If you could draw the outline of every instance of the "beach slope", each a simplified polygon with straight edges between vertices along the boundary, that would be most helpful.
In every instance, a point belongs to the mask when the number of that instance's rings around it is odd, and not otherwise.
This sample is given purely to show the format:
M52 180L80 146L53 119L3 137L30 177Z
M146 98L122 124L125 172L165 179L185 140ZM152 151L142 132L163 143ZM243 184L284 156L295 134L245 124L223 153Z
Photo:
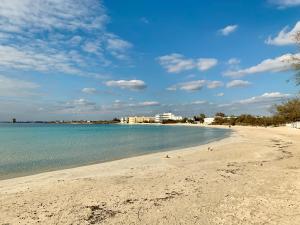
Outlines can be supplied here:
M106 163L0 181L0 224L154 224L244 224L279 224L300 225L300 130L284 127L276 128L234 127L232 136L223 140L198 147L125 159Z

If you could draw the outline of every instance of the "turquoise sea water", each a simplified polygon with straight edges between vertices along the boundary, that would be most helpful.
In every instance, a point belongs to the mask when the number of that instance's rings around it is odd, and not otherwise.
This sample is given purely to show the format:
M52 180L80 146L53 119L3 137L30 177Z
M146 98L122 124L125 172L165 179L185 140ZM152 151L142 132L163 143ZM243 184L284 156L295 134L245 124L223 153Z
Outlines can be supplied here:
M150 153L170 150L203 144L229 136L230 131L225 129L203 128L195 127L173 126L139 125L73 125L51 124L10 124L0 123L0 179L4 179L47 171L73 167L107 161Z

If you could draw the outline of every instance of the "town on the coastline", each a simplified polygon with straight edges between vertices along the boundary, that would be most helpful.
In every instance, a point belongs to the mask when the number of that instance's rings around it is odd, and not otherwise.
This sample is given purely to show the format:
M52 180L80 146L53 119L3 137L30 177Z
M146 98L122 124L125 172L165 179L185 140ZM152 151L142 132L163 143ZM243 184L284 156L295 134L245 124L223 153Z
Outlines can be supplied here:
M44 123L67 124L147 124L151 123L168 124L183 123L207 125L222 125L233 126L237 125L248 126L262 126L266 127L273 126L287 126L292 128L296 128L300 129L300 100L296 98L283 103L279 105L275 105L275 110L272 115L266 116L262 116L247 114L242 114L237 116L233 115L227 115L223 112L219 112L215 113L214 117L208 117L203 113L190 117L185 117L174 114L170 112L161 113L154 116L147 116L143 115L139 116L132 116L117 118L110 120L75 120L67 121L63 120L59 121L28 121L26 122L18 121L14 118L10 121L13 123Z
M273 117L257 116L247 115L233 116L235 115L230 116L226 116L225 114L220 112L216 113L214 117L207 117L203 114L198 115L191 118L184 118L181 116L177 116L170 112L168 113L158 114L153 117L145 116L137 116L123 117L120 119L120 123L125 124L129 124L152 123L168 124L177 123L188 123L192 124L213 125L244 125L267 126L277 126L284 125L292 128L296 128L300 129L300 121L290 121L288 122L281 118Z
M64 120L52 121L17 121L15 117L10 121L13 123L34 123L67 124L132 124L178 124L182 123L187 124L212 125L226 125L230 126L239 125L262 126L280 126L284 125L289 127L294 128L300 129L300 122L298 119L288 120L279 116L273 116L269 117L265 116L256 116L244 114L237 116L232 115L228 116L221 112L216 113L213 117L208 117L204 114L200 114L196 116L190 117L184 117L176 115L170 112L166 112L168 113L157 114L154 116L132 116L117 118L110 120L74 120L68 121Z
M168 113L157 114L154 116L129 116L127 117L115 118L111 120L73 120L69 121L67 120L45 121L17 121L15 117L10 121L13 123L45 123L68 124L111 124L116 123L127 124L131 124L154 123L166 124L179 123L202 123L207 125L211 124L215 121L215 117L209 117L207 118L204 114L200 114L199 116L190 117L190 118L175 115L170 112L166 112ZM220 114L216 114L217 117Z
M168 112L168 113L157 114L154 116L137 116L121 117L120 122L121 123L126 124L145 123L169 123L186 122L190 122L194 121L194 118L184 118L181 116L177 116L172 113Z
M208 125L213 123L215 118L211 117L205 118L207 117L203 114L202 113L199 117L195 116L192 118L185 118L181 116L174 115L174 114L169 112L167 113L157 114L153 117L149 116L135 116L123 117L120 119L120 123L125 124L147 123L160 123L164 124L177 123L202 123Z

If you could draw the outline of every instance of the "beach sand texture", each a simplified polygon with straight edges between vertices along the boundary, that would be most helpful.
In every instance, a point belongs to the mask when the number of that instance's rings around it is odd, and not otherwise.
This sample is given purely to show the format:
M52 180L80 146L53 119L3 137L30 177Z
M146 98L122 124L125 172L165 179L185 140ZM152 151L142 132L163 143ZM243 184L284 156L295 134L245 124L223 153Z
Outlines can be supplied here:
M230 225L243 224L261 224L300 225L300 130L285 127L275 128L233 127L233 135L229 138L216 142L186 150L179 150L142 156L100 164L52 172L0 181L0 224L152 224L226 224Z

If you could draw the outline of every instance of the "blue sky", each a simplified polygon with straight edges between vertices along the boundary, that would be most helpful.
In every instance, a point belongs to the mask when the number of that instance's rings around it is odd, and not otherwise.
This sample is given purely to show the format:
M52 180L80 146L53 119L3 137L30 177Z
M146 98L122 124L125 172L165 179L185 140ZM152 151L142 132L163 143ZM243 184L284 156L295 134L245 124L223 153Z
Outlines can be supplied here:
M168 111L185 116L189 116L201 113L212 115L220 111L230 114L252 113L259 115L269 114L274 104L279 103L297 95L300 89L291 82L286 82L294 76L291 70L294 59L300 58L293 36L296 32L300 31L300 0L204 1L191 0L185 1L148 1L134 0L130 1L68 0L2 0L0 7L0 120L10 120L13 116L20 120L93 119L109 119L115 117L134 115L153 115L157 113Z

